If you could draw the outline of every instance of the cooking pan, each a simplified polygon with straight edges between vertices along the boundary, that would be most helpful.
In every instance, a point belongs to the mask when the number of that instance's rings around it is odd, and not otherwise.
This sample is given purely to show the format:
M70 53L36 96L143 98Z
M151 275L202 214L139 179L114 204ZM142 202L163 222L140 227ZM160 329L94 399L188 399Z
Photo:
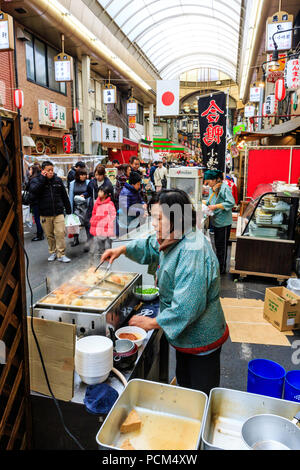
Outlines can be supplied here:
M269 414L262 414L253 416L244 422L242 429L242 437L246 445L253 450L300 450L300 429L297 424L300 422L300 412L298 412L292 421L280 416Z

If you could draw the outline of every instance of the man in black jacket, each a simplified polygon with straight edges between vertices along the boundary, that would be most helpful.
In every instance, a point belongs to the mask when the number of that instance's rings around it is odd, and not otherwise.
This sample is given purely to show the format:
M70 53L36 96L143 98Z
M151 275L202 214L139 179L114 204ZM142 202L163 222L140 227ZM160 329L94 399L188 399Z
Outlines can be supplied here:
M66 243L65 242L65 232L64 209L67 214L71 214L71 205L65 188L62 180L54 172L53 164L49 161L42 162L42 169L41 174L32 181L30 190L32 194L38 202L42 227L47 238L50 256L47 261L53 261L57 259L62 262L70 262L70 259L65 256Z

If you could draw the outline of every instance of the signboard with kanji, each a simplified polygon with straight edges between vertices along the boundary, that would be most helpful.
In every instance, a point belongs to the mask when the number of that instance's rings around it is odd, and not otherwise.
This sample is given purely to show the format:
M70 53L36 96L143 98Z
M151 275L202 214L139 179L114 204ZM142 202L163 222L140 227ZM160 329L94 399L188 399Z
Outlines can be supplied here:
M136 115L130 115L129 117L128 115L129 123L129 127L131 128L135 128L136 126Z
M283 11L279 11L272 16L268 18L266 28L266 52L274 51L275 49L274 41L276 42L278 50L289 50L292 46L293 31L289 31L293 28L293 15L289 15L288 13Z
M116 87L112 85L106 85L104 89L103 90L103 103L106 104L115 104L116 102Z
M50 103L45 100L38 100L39 124L39 125L43 125L55 128L66 129L66 108L61 106L54 103ZM49 116L49 103L50 105L50 110L54 110L53 104L55 104L55 116Z
M278 61L274 67L274 64L270 61L272 61L272 54L268 54L267 57L266 73L267 77L267 82L274 83L279 79L284 77L284 73L286 62L286 53L281 53L283 54L279 54Z
M1 11L0 12L0 50L3 51L10 50L14 49L13 25L13 21L12 17Z
M261 94L261 87L251 87L250 90L250 97L249 101L254 103L256 102L260 102Z
M221 93L203 97L198 100L201 146L204 166L209 169L218 169L224 172L225 164L226 142L226 97L225 93Z
M62 53L61 53L54 57L55 76L55 80L58 82L63 82L72 81L73 79L73 61L72 57L66 54Z
M286 67L285 70L285 85L287 90L290 91L294 91L300 88L300 60L299 58L295 58L287 61Z
M137 103L135 99L131 98L127 101L127 115L129 116L136 115L137 113Z

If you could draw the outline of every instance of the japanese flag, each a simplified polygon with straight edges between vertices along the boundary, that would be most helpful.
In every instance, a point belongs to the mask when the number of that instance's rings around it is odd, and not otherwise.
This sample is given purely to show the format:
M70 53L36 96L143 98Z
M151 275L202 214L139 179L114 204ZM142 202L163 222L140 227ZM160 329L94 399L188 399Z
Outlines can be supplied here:
M177 116L179 113L179 80L161 80L157 82L157 87L156 91L157 95L156 108L156 116Z

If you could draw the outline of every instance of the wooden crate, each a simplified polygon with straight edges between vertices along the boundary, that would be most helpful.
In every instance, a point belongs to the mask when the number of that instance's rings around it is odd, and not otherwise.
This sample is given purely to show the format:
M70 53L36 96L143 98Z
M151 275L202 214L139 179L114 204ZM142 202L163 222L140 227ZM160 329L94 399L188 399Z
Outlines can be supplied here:
M15 113L5 114L0 112L0 122L2 126L3 142L0 138L0 340L6 344L6 362L0 366L0 450L17 450L30 448L31 432L29 377L26 312L26 292L24 256L18 237L23 241L22 205L21 200L21 164L19 148L19 130L18 121ZM9 159L9 167L6 160L4 143L5 141Z

